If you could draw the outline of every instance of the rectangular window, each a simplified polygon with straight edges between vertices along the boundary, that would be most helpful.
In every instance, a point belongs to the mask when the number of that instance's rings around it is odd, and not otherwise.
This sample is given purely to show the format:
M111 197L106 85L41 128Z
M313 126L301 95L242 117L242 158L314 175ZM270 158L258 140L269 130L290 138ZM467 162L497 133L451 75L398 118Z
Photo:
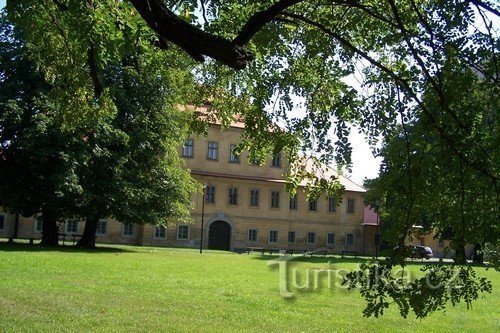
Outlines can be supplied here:
M194 140L192 139L186 139L183 145L182 152L182 156L185 157L193 157Z
M269 235L268 242L271 243L278 243L278 231L276 230L269 230Z
M439 240L438 243L438 248L443 248L444 246L444 241L443 240Z
M276 155L275 155L272 160L272 167L279 167L277 168L281 167L281 153Z
M218 160L218 142L214 141L209 141L208 144L208 149L207 158L210 160Z
M254 229L249 229L248 232L248 238L247 242L257 242L258 240L258 230Z
M347 206L347 213L353 214L355 210L355 199L348 199Z
M250 206L254 207L258 207L259 205L259 190L255 189L254 189L250 191Z
M4 231L6 228L7 214L3 213L0 213L0 231Z
M272 191L271 194L271 208L279 208L280 191Z
M100 236L103 237L107 236L107 228L108 224L106 220L100 220L99 222L98 220L96 231L96 236Z
M178 227L177 238L179 240L188 240L189 238L189 227L187 226L180 226Z
M229 162L234 163L240 163L240 159L238 154L237 156L234 152L236 148L236 146L235 144L231 144L230 147L230 157Z
M311 200L313 201L309 201L309 211L317 211L317 200Z
M329 197L328 200L328 211L331 213L336 212L337 208L337 204L335 198L333 197Z
M123 224L122 231L122 236L125 237L134 237L135 233L135 225L131 223L127 224Z
M256 157L255 157L249 162L253 165L260 166L260 158Z
M231 205L237 205L238 203L238 197L237 188L229 188L228 204Z
M157 239L165 239L166 237L166 228L163 226L155 226L154 229L154 238Z
M215 204L215 190L216 190L215 186L210 185L205 187L205 203L210 204Z
M346 246L353 246L354 244L354 234L350 233L352 234L346 234Z
M66 225L65 232L68 234L74 234L78 233L78 231L79 221L77 220L72 219L66 221Z
M331 232L327 234L327 245L333 246L335 241L335 233L331 233Z
M297 210L297 195L293 196L290 197L289 205L289 209L292 210Z
M34 232L37 233L41 233L43 230L43 222L42 217L37 217L34 222Z
M288 243L289 243L293 244L296 243L296 231L289 231L288 234Z
M307 244L315 244L316 242L316 233L314 232L308 232L307 235Z

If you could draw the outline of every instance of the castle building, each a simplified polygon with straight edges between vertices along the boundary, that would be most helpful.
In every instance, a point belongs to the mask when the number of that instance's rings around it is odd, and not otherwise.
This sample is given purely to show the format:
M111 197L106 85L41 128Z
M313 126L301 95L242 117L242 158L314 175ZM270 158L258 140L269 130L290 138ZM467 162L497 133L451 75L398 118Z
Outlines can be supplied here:
M193 223L164 227L147 224L123 224L112 219L100 220L97 231L97 242L108 243L182 247L199 247L202 238L201 223L203 209L203 249L234 250L252 248L311 250L324 249L337 254L343 251L363 252L363 224L364 212L363 195L366 189L339 175L339 181L346 188L341 203L325 195L314 201L307 201L305 187L301 186L292 198L284 189L287 160L280 154L260 163L249 161L248 152L242 152L238 157L233 153L244 129L244 122L233 122L230 128L221 131L220 125L211 124L206 137L194 137L187 139L179 151L193 177L205 186L204 193L194 193L192 197L195 208L192 214ZM42 221L32 218L18 217L18 238L41 238ZM0 212L0 237L10 237L13 233L15 216ZM68 235L66 239L71 241L73 235L82 235L84 226L84 221L66 221L61 232Z

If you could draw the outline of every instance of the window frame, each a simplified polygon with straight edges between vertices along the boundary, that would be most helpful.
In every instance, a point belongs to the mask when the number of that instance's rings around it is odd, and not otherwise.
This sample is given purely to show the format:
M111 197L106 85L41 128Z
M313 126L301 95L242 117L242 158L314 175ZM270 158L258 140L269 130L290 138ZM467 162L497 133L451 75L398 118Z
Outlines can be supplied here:
M289 203L289 210L293 210L296 211L298 210L298 198L297 194L294 196L290 196ZM294 206L292 206L292 201L294 204Z
M205 188L205 197L204 195L205 204L215 204L216 186L214 185L207 185ZM210 198L213 200L208 200Z
M268 244L278 244L279 242L279 230L277 229L270 229L268 232ZM272 233L275 233L275 241L271 241L271 237Z
M337 213L337 206L338 206L336 201L334 197L329 196L328 199L328 213Z
M345 238L345 246L354 246L355 240L355 234L353 233L346 233ZM349 236L352 236L352 244L349 244L348 239L349 241Z
M250 189L249 197L249 206L254 208L259 207L260 195L260 190L258 189ZM254 199L256 199L256 204L253 203Z
M237 145L235 144L230 144L229 153L229 163L240 164L241 162L240 155L235 155L234 152L233 152Z
M178 240L185 241L190 239L190 229L188 225L181 225L177 227L177 235L176 239ZM179 236L184 236L180 234L181 229L186 230L187 230L185 237L181 237Z
M318 201L316 198L315 200L309 201L308 202L308 212L317 212L318 210ZM312 205L314 204L314 209L312 209Z
M230 187L228 190L228 202L227 200L228 205L233 206L237 206L238 204L238 188L236 187Z
M167 236L167 229L165 226L161 225L155 225L153 229L153 239L161 240L165 240ZM159 235L157 235L157 231L162 229L163 228L163 236Z
M280 191L274 190L272 190L271 193L270 204L270 208L273 209L279 209L280 207Z
M355 212L355 203L356 203L354 198L348 198L347 202L346 213L349 214L354 214ZM351 209L351 201L352 203L352 212Z
M288 233L288 238L287 236L288 244L296 244L297 242L297 231L293 230L289 230ZM293 235L293 241L290 241L290 235L293 233L294 237Z
M315 231L308 231L306 235L306 244L309 245L316 245L317 240L316 233ZM310 235L314 235L314 241L312 242L310 242L309 238Z
M219 157L218 153L219 147L218 141L208 141L207 144L207 160L216 161L218 161L218 157ZM211 155L212 155L211 152L215 154L215 158L212 158ZM216 145L213 147L211 147L211 145Z
M182 147L182 157L187 158L194 158L194 140L195 139L189 138L185 140ZM190 141L191 143L190 145L186 145L186 141L187 142ZM189 147L190 149L190 155L184 153L189 152Z
M271 162L271 167L277 168L281 168L282 166L282 158L281 153L277 153L279 154L274 155Z
M40 216L34 219L34 233L42 233L43 231L43 220L41 216ZM38 229L38 223L40 223L40 229Z
M123 223L122 221L122 238L134 238L136 233L135 223ZM132 232L131 234L127 234L125 233L126 227L130 227L132 228Z
M79 223L80 221L73 219L66 219L64 226L64 228L65 234L69 235L78 234L79 230ZM68 227L70 226L70 223L76 223L76 231L70 231Z
M335 244L335 232L327 232L327 246L334 246ZM330 242L330 236L332 236L332 242Z
M107 237L108 235L108 221L103 219L104 220L99 220L96 228L96 232L95 236L98 237ZM105 223L105 233L103 233L99 232L99 227L101 223Z
M258 229L248 229L247 232L247 243L258 243L259 237L259 233ZM251 240L250 234L252 233L250 232L255 232L255 240Z

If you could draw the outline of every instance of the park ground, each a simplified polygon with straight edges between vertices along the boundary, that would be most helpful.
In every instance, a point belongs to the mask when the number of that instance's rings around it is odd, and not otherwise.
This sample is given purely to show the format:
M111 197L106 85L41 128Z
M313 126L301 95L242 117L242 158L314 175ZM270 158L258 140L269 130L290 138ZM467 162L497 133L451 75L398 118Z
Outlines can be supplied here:
M347 291L326 279L321 280L320 287L315 290L313 281L309 290L290 290L295 293L294 299L283 299L279 293L279 270L267 265L271 257L204 250L203 255L193 249L181 249L103 245L94 251L83 251L66 247L51 250L25 244L8 245L2 242L0 246L0 332L239 332L500 332L500 273L477 267L478 274L492 280L493 292L477 300L469 311L463 303L423 319L401 318L396 308L391 308L382 318L362 318L362 311L365 304L358 291ZM297 257L293 261L299 280L296 285L305 283L305 272L320 269L353 269L364 259L318 258ZM416 274L422 263L410 263L410 270Z

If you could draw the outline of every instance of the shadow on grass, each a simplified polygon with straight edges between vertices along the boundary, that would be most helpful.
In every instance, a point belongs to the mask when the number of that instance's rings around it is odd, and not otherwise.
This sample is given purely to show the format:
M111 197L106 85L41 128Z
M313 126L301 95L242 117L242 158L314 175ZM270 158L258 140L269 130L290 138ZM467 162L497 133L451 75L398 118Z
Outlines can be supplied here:
M295 262L318 263L361 263L365 262L369 260L369 258L355 258L349 257L341 258L337 256L328 256L324 257L312 256L314 257L308 256L299 255L289 256L269 255L263 254L265 255L252 255L250 259L257 260L261 260L266 261L278 258L286 258Z
M53 247L38 245L40 244L16 243L10 244L6 241L0 241L0 251L9 252L55 252L78 253L87 253L91 254L106 253L131 253L138 252L133 250L122 247L117 247L109 245L102 245L98 244L95 249L90 249L78 248L71 245L61 245Z

